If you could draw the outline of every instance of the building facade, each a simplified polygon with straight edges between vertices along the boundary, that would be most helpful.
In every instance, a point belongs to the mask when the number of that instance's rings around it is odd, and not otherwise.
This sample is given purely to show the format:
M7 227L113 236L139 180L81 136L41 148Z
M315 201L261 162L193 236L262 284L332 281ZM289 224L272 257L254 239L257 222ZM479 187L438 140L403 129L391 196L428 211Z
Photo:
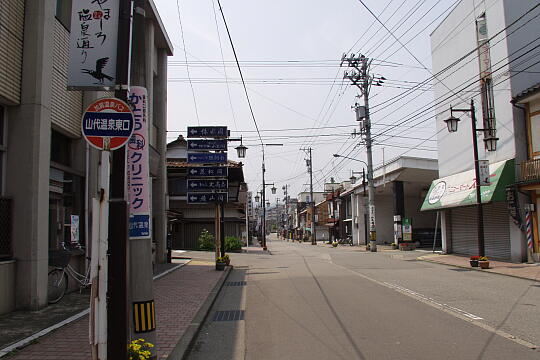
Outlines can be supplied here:
M525 233L521 221L508 209L513 206L507 200L507 189L515 184L516 178L515 166L527 160L527 132L524 111L512 105L511 101L517 94L538 83L540 67L535 59L536 55L534 42L540 30L540 21L533 10L538 1L491 0L480 2L461 0L431 35L434 83L437 136L440 179L433 182L422 209L442 211L443 251L476 256L479 251L476 227L479 222L476 209L473 146L473 135L478 141L478 159L489 161L490 185L482 186L482 200L484 213L485 253L489 257L519 262L526 259L526 246ZM457 133L448 133L445 121L451 114L450 107L454 108L452 115L461 117ZM516 203L525 204L531 201L522 193L514 192ZM477 133L471 132L471 121L473 110L476 117ZM491 139L496 139L496 150L491 147Z
M8 0L0 2L0 48L8 50L0 52L0 107L1 149L0 160L2 172L0 190L2 209L0 268L0 313L18 309L38 310L47 304L47 278L50 252L68 243L78 243L89 255L91 234L91 200L99 197L98 180L99 152L89 147L81 135L81 120L83 111L90 102L100 97L113 95L104 92L66 91L71 11L71 0ZM155 261L164 262L166 258L166 169L165 160L167 77L167 57L172 55L172 47L152 0L145 3L145 52L134 54L133 60L137 65L137 79L132 79L132 84L147 87L149 97L150 167L154 249ZM85 256L72 257L72 265L84 272Z

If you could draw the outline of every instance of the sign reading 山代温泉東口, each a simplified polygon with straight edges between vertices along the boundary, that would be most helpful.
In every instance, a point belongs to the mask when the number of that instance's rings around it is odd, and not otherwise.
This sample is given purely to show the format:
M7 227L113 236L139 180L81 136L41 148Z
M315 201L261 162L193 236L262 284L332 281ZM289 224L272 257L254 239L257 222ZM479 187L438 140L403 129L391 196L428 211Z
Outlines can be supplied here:
M134 127L134 119L130 106L120 99L112 98L103 98L97 100L90 104L84 113L82 119L81 130L83 135L90 145L100 150L115 150L125 145L132 135Z
M119 4L120 0L72 0L72 6L70 40L69 64L67 85L69 90L86 89L110 89L116 85L116 66L118 34Z
M133 105L134 121L134 131L128 143L127 154L127 169L128 197L130 205L130 219L129 232L130 238L146 238L151 237L151 209L149 191L149 154L148 131L148 94L146 88L142 87L132 86L128 95L130 103Z
M224 138L228 137L228 131L226 126L188 126L187 133L187 138Z

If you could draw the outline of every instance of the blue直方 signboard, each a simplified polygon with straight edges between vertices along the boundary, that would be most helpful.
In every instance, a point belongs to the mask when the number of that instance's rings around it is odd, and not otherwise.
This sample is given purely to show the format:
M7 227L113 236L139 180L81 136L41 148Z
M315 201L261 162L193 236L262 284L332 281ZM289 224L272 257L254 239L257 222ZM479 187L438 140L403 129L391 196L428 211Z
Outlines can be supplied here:
M188 171L188 176L193 177L227 177L228 175L228 167L224 167L212 166L206 167L202 166L200 167L190 167Z
M187 179L187 185L188 191L211 190L228 190L228 181L220 179L213 180L197 179Z
M227 151L227 140L223 139L214 139L212 140L188 140L187 142L188 146L188 150L208 150Z
M223 164L227 163L227 153L188 153L187 159L189 164Z
M228 135L227 126L197 126L195 127L188 127L187 134L187 138L216 138L227 137Z
M197 204L218 203L226 203L228 200L228 193L193 193L187 192L187 200L188 204Z

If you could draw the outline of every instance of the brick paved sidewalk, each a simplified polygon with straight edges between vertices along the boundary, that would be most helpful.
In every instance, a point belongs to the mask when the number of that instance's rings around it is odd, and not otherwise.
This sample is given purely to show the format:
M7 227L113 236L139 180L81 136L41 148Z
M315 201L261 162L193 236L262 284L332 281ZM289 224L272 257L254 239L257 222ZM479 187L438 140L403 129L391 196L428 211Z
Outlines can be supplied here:
M181 268L161 278L154 281L154 294L156 307L158 359L166 359L172 350L179 341L202 305L221 277L225 273L215 271L214 263L202 260L194 260ZM64 360L87 360L91 358L90 349L88 342L88 315L63 327L39 339L34 343L5 358L11 360L43 360L47 359Z
M454 255L431 254L422 256L416 259L448 265L472 269L485 272L496 273L520 278L532 280L540 281L540 264L513 263L507 262L490 260L490 268L488 269L472 268L469 263L469 257Z

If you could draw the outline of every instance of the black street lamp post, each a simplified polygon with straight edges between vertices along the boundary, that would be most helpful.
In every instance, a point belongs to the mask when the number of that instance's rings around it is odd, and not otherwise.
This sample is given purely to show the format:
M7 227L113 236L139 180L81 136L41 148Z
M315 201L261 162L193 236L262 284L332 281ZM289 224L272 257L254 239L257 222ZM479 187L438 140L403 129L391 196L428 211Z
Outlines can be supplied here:
M451 108L451 115L449 119L444 120L447 125L449 132L457 132L457 130L459 119L453 116L453 112L466 112L471 114L472 135L473 141L473 151L474 159L475 179L477 210L478 221L477 225L478 247L478 252L479 256L485 256L484 226L483 211L481 196L481 192L480 175L478 153L478 147L476 135L477 132L482 132L489 135L483 139L488 151L495 151L498 138L492 136L493 129L477 129L476 122L474 101L471 99L470 107L469 109L455 109Z

